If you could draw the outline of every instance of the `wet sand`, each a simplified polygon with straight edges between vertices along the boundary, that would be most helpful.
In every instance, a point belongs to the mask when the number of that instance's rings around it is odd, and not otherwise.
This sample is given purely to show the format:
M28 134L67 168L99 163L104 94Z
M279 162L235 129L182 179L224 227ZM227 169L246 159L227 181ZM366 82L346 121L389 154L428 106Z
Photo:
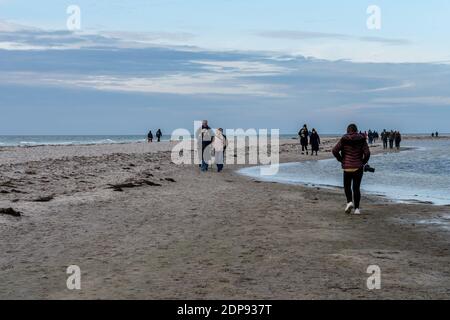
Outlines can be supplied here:
M171 143L165 142L158 144L141 143L92 146L46 146L27 148L0 148L0 208L11 208L22 213L21 217L0 214L0 299L323 299L450 299L450 230L437 225L421 222L443 219L450 213L450 207L441 207L424 204L398 204L376 196L363 196L364 216L348 216L343 213L345 199L342 191L260 182L235 174L239 166L226 166L224 173L209 172L202 174L196 165L179 166L170 162ZM281 141L281 162L303 161L312 157L300 154L296 140ZM81 290L72 292L66 288L66 268L70 265L79 265L82 273ZM381 268L382 290L369 291L366 286L368 265L377 265ZM326 139L319 158L331 157L330 150L336 139ZM372 151L381 152L378 145Z

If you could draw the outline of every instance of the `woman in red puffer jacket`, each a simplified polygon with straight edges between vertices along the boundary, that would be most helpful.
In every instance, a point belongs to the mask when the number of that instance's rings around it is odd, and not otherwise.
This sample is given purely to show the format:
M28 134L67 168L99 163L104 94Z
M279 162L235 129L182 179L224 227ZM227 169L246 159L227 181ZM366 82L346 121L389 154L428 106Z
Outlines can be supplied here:
M354 124L350 124L347 129L347 134L344 135L333 149L332 151L337 160L342 163L342 167L344 171L344 188L347 200L346 213L351 213L352 209L355 208L355 214L361 214L360 207L359 209L361 196L360 187L364 171L364 167L368 162L370 158L370 150L365 136L358 133L358 127Z

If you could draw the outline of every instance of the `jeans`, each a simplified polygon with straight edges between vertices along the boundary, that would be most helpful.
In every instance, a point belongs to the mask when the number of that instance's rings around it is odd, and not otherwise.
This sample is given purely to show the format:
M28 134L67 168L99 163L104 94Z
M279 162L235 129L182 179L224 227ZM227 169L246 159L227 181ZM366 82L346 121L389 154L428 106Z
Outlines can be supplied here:
M202 163L200 167L202 172L204 172L208 171L209 166L208 163L203 160L202 159Z
M344 186L345 194L347 199L347 203L353 202L356 209L358 209L360 205L361 196L360 187L362 181L363 173L363 169L361 168L354 172L348 172L344 171Z

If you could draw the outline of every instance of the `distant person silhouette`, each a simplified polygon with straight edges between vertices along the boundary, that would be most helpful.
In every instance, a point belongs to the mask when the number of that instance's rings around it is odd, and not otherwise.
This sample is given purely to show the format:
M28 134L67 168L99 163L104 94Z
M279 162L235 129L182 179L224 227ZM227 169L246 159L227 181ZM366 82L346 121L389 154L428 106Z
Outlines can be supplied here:
M300 142L302 149L302 154L306 153L308 156L308 140L309 132L306 124L304 124L304 126L300 130L298 134L300 138Z
M373 137L374 143L376 143L379 137L378 131L374 131L373 133Z
M369 144L373 144L374 140L374 132L373 134L372 130L369 129L368 134L368 140Z
M388 147L388 141L389 135L385 128L381 134L381 138L383 142L383 149L387 149Z
M397 150L400 150L400 146L402 139L401 133L398 131L396 131L395 134L395 145Z
M153 135L151 130L150 130L147 136L149 144L150 143L153 141Z
M320 143L320 137L317 132L315 128L313 128L310 136L311 154L312 157L315 151L316 155L317 157L318 155L318 154Z
M158 142L160 142L161 141L162 133L160 129L158 129L156 133L157 141Z
M391 149L395 148L394 147L395 134L393 130L391 130L391 132L389 134L389 148Z

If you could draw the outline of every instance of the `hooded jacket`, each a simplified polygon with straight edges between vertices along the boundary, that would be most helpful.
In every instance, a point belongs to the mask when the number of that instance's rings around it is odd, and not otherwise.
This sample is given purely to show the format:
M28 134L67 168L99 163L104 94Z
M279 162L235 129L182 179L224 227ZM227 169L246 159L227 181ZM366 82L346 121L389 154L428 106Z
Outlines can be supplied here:
M358 133L351 133L343 136L337 144L333 149L332 152L338 161L342 163L342 169L349 169L362 168L369 161L370 157L370 150L365 137Z

